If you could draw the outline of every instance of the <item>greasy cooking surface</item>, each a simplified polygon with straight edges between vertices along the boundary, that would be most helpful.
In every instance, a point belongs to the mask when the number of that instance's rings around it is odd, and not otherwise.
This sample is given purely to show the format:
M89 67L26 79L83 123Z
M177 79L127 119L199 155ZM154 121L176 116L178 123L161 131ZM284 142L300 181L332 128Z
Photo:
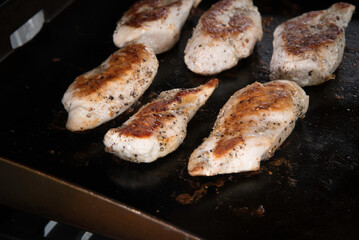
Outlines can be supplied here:
M269 63L272 51L272 34L275 27L287 19L305 11L328 8L331 3L322 2L323 6L314 6L313 2L302 5L285 1L272 6L268 0L254 1L264 16L264 38L256 47L253 54L233 68L218 75L220 82L218 88L189 124L187 136L183 144L175 152L151 164L138 164L122 161L104 152L102 140L108 129L118 126L130 116L131 110L122 116L93 130L82 133L71 133L65 129L67 115L61 103L62 95L75 77L97 66L116 49L112 41L112 35L121 11L129 8L130 3L107 1L78 1L61 16L46 26L35 39L0 64L2 121L1 130L1 155L95 191L157 217L207 239L258 239L262 237L277 239L355 239L357 235L359 204L359 134L357 130L359 119L359 96L358 91L359 67L359 21L356 14L346 30L347 44L342 62L335 74L337 78L318 86L304 88L311 100L305 119L299 120L294 131L270 160L262 163L260 172L233 174L214 177L190 177L187 172L187 161L192 152L210 132L219 110L235 91L255 81L264 82L269 80ZM183 50L201 11L197 10L185 24L180 41L171 51L158 56L160 62L159 71L152 85L134 108L137 109L161 91L179 87L193 87L205 83L209 78L196 75L187 70L183 60ZM199 9L208 9L210 3L202 4Z

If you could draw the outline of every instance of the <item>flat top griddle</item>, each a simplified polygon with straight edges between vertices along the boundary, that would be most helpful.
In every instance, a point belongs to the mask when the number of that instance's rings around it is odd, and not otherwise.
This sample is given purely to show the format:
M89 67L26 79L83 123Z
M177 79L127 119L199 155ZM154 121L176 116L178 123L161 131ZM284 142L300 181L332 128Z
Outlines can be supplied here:
M346 46L343 60L335 74L335 79L318 86L303 88L310 97L310 105L305 118L298 121L293 132L270 160L262 162L260 171L209 177L190 177L187 172L187 161L192 152L210 132L219 110L234 92L256 81L269 82L269 64L272 52L272 35L276 26L287 19L307 11L328 8L331 3L327 2L319 6L309 2L269 1L254 1L263 17L264 37L256 46L252 55L233 68L217 75L220 80L219 86L206 104L198 112L188 126L188 133L184 142L175 152L150 164L137 164L124 161L105 152L102 140L108 129L119 126L141 106L163 90L192 87L205 83L211 78L197 75L187 69L183 60L183 52L187 41L200 16L214 1L204 1L191 14L182 31L180 40L171 51L158 55L160 64L158 73L152 85L135 105L123 115L93 130L81 133L72 133L65 129L67 114L61 103L62 95L75 77L97 66L117 49L112 42L112 36L117 21L133 2L113 1L79 1L71 5L64 13L47 25L33 41L16 51L0 64L2 122L1 127L1 156L62 179L120 202L207 239L256 239L260 238L283 239L354 239L357 235L359 207L359 49L359 20L355 14L346 32Z

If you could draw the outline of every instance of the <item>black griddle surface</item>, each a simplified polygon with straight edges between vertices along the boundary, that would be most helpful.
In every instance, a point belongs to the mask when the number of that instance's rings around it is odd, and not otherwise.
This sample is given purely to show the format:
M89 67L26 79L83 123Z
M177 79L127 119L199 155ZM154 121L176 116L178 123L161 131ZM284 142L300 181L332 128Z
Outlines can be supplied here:
M0 64L2 122L1 127L1 156L37 169L121 202L207 239L338 239L356 239L359 222L359 91L359 21L356 14L346 31L346 47L342 63L335 73L336 78L319 86L303 88L310 97L310 105L305 118L297 121L296 128L272 158L268 161L262 162L260 171L209 177L190 177L187 172L187 161L192 152L210 132L219 110L234 92L255 81L264 82L269 81L269 64L272 52L272 35L275 27L287 19L307 11L327 8L332 3L326 2L319 6L307 2L269 1L254 1L264 19L264 36L250 57L239 62L236 67L216 75L220 80L219 86L204 107L200 109L188 126L188 133L184 142L175 152L150 164L135 164L124 161L104 152L103 137L109 128L119 126L141 106L162 91L174 88L193 87L205 83L210 78L197 75L187 70L183 60L183 51L201 13L208 8L213 1L200 4L199 9L193 12L183 28L180 41L171 51L157 56L160 64L158 73L152 85L135 106L118 118L93 130L82 133L71 133L65 129L67 114L61 103L62 95L75 77L97 66L117 49L112 42L112 36L117 21L132 2L114 1L77 1L59 17L45 26L38 36L28 44L17 51Z

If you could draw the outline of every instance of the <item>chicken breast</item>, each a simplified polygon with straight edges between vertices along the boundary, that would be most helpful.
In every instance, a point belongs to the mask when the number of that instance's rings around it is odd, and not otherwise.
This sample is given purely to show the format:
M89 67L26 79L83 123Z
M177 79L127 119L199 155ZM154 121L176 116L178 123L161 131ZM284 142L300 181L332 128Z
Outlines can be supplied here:
M193 176L210 176L220 174L257 170L259 169L261 160L269 159L292 131L295 125L297 119L305 114L308 108L309 98L305 93L295 82L284 80L279 80L263 84L256 82L236 92L228 101L221 110L215 123L213 130L208 138L191 154L188 165L189 174Z
M198 5L201 0L141 0L136 3L126 12L118 23L115 31L113 37L114 42L116 46L123 47L127 42L135 41L143 43L152 48L155 52L157 54L164 52L172 48L178 40L180 35L180 32L189 14L192 7Z
M203 75L213 75L235 66L239 60L245 58L251 54L256 43L262 39L263 33L260 13L258 12L257 7L253 6L252 0L223 0L211 6L210 10L203 14L198 23L185 49L185 55L184 60L187 66L192 72Z
M333 72L337 69L342 59L345 45L345 29L350 21L352 15L355 8L353 5L345 3L336 3L326 10L309 12L288 21L278 26L274 32L273 53L270 65L270 76L271 80L282 79L286 79L294 81L301 86L317 85L334 78Z
M94 128L105 122L115 118L131 106L145 91L149 87L157 72L158 66L158 61L152 49L149 48L142 44L130 44L125 47L112 54L109 58L96 68L76 78L74 82L69 87L62 98L62 102L65 108L68 112L67 129L71 131L82 131Z
M140 162L149 163L174 151L183 141L186 135L187 124L192 118L200 107L204 104L218 85L218 79L214 79L205 84L193 89L178 89L162 92L157 99L141 108L140 110L120 127L109 130L104 138L104 143L106 147L106 151L111 153L125 160L140 163Z

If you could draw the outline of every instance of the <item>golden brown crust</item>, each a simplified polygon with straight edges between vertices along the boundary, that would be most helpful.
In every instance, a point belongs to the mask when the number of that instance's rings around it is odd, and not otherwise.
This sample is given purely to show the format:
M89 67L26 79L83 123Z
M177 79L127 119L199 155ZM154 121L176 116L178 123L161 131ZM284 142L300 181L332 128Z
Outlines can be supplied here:
M134 120L128 125L123 128L117 130L118 134L124 135L131 136L139 138L147 138L151 136L167 121L171 121L175 117L172 113L168 113L169 109L174 102L182 103L184 101L193 101L191 95L195 96L196 92L197 93L203 90L199 88L192 89L184 89L177 92L174 97L170 99L166 99L158 101L154 101L143 108L137 113ZM210 88L214 87L218 85L218 79L214 79L207 83L205 87Z
M167 112L170 106L175 102L181 102L183 98L188 95L193 94L200 91L200 89L190 89L188 90L180 90L172 99L168 100L154 101L156 102L151 103L145 107L137 114L135 119L131 123L131 124L123 128L118 130L118 134L119 133L123 135L131 136L139 138L146 138L152 136L158 128L159 128L167 121L169 121L175 117L173 114Z
M228 25L222 23L217 20L217 16L223 14L224 11L228 11L232 4L233 0L225 0L217 3L212 6L210 10L205 13L201 19L202 24L203 26L203 30L208 33L211 37L216 38L222 38L228 35L241 33L250 27L253 23L252 19L249 18L243 14L236 14L230 18Z
M288 88L288 85L283 83L274 83L270 82L265 85L256 82L243 92L234 102L230 112L226 113L223 125L213 130L222 134L213 151L214 155L218 158L227 154L236 146L239 144L244 144L244 134L250 132L252 128L256 125L256 122L251 119L251 116L261 117L274 111L281 111L293 106L292 93Z
M307 22L321 14L323 14L323 10L321 11L316 11L310 12L301 17L297 19L290 20L284 24L284 29L282 37L285 44L286 51L292 54L297 55L303 54L303 53L317 49L326 44L335 42L338 36L343 33L343 29L335 24L326 20L318 24L308 24Z
M144 61L146 61L149 56L149 52L145 49L147 48L142 44L131 44L117 52L111 55L109 59L108 66L101 65L100 67L96 69L99 72L96 74L83 74L76 78L73 89L80 89L73 94L78 97L85 96L89 95L98 91L109 82L114 81L120 80L122 76L126 75L129 71L133 70L133 65L137 65Z
M154 8L160 6L163 1L164 0L139 0L131 6L129 10L124 14L127 15L132 15L137 13L141 8L146 7L150 7Z
M128 19L124 24L128 26L137 27L141 27L143 23L147 22L154 21L161 19L166 19L168 15L169 8L175 5L181 6L182 1L174 1L154 0L141 0L136 3L127 11L125 15ZM142 12L141 9L145 9Z
M336 3L335 6L340 9L345 9L350 7L353 5L343 2L338 2L340 3Z
M147 138L153 135L156 130L166 121L168 121L174 118L175 116L171 114L161 112L161 114L155 112L150 115L141 115L133 122L129 125L117 131L119 134L129 136L140 138Z

